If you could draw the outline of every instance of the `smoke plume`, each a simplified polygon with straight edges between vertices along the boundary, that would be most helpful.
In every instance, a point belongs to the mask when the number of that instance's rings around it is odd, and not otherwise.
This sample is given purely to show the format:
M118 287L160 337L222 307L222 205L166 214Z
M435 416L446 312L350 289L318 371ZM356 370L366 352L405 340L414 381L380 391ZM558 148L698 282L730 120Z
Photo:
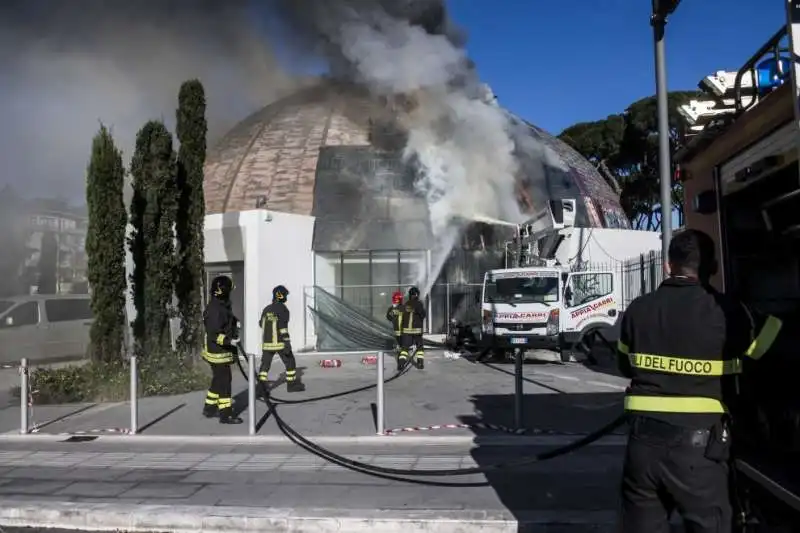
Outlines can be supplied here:
M525 218L518 201L518 179L523 172L536 209L544 204L545 179L546 166L563 166L558 157L532 137L524 126L513 121L505 111L495 105L463 48L465 36L447 17L443 0L273 0L273 4L297 37L295 44L308 52L322 55L328 59L333 75L347 78L365 86L374 94L394 102L400 124L409 133L404 153L419 166L422 174L417 186L427 198L437 249L433 251L432 279L422 281L429 288L442 267L453 246L470 221L491 219L511 223L522 223Z
M86 166L91 142L100 120L109 126L129 162L136 132L148 119L164 119L170 127L173 122L179 86L185 80L197 76L207 90L210 136L219 135L240 119L290 88L290 79L281 72L266 43L263 30L255 26L249 0L82 0L75 2L44 0L4 0L0 5L0 157L0 184L12 184L23 195L62 195L82 202Z

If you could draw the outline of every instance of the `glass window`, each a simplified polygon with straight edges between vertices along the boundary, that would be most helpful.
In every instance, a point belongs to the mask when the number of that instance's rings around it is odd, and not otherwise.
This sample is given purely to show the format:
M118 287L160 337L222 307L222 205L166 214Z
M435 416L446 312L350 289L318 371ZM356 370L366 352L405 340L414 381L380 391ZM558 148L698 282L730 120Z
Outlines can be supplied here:
M400 290L399 279L400 275L399 268L399 257L398 252L372 252L371 257L372 281L372 314L375 319L381 321L385 320L386 312L387 308L391 305L391 297L393 292Z
M48 322L52 323L68 321L89 320L93 318L90 302L88 298L79 299L54 299L45 301L45 310Z
M400 254L400 281L402 286L406 288L412 285L417 284L426 277L426 254L422 251L402 251Z
M582 273L571 275L568 294L569 298L568 305L572 307L583 305L597 299L611 294L613 290L613 275L610 273Z
M314 284L324 290L338 296L340 295L340 289L342 282L341 254L337 252L331 253L317 253L315 256L315 277Z
M39 315L38 302L26 302L13 309L4 317L2 322L0 322L0 327L10 328L11 327L18 327L34 325L38 324L39 320Z
M559 273L555 271L549 272L526 272L498 274L487 280L485 295L485 301L489 303L534 303L538 302L545 303L557 302L559 298Z
M371 306L370 302L371 294L371 282L370 261L369 252L351 252L343 254L342 279L342 285L341 298L366 314L371 314Z

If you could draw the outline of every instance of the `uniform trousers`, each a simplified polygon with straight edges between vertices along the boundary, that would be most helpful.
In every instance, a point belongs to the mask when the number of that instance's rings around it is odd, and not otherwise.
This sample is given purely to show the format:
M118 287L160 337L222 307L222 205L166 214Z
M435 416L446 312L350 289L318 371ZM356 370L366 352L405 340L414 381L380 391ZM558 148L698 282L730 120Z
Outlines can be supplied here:
M414 355L414 359L424 359L424 353L423 336L420 334L403 334L400 339L400 358L407 358L412 346L417 346Z
M286 382L291 383L297 380L296 360L290 347L279 351L262 351L262 357L258 377L259 381L265 382L268 381L268 374L270 370L273 359L276 354L280 357L285 367Z
M711 432L705 429L695 430L674 425L644 416L633 416L623 469L621 523L622 533L670 533L669 516L675 511L682 517L686 533L730 533L732 529L732 510L729 482L729 468L727 463L706 458L705 451Z
M211 383L207 393L206 402L206 407L209 408L217 407L221 414L229 414L232 410L232 378L231 363L210 363L212 374Z

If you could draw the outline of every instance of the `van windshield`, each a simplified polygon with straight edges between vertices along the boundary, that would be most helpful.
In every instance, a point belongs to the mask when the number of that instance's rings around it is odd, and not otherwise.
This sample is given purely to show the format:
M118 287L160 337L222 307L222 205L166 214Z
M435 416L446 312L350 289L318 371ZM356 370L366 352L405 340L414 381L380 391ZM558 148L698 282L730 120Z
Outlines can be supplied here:
M525 303L551 303L559 301L559 274L555 273L548 273L535 274L525 273L512 276L504 274L487 279L484 299L486 303L508 303L512 304Z
M2 300L0 300L0 314L1 314L13 306L14 304L13 302Z

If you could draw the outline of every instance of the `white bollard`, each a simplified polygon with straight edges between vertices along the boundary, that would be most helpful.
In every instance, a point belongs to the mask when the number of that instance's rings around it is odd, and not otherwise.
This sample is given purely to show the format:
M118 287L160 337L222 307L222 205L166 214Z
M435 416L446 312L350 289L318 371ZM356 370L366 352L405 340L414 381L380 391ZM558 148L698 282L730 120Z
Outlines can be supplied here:
M384 378L385 374L384 370L385 366L384 361L384 352L378 352L377 365L377 384L376 415L377 435L385 435L384 398Z
M248 366L248 427L249 435L254 436L256 433L256 388L257 384L255 366L255 354L251 354L247 356Z
M29 428L28 412L29 404L29 377L28 360L25 358L21 359L19 368L20 374L20 398L21 408L20 415L21 417L20 434L29 434Z
M135 435L138 430L138 360L136 355L132 354L130 358L130 433L131 435Z

